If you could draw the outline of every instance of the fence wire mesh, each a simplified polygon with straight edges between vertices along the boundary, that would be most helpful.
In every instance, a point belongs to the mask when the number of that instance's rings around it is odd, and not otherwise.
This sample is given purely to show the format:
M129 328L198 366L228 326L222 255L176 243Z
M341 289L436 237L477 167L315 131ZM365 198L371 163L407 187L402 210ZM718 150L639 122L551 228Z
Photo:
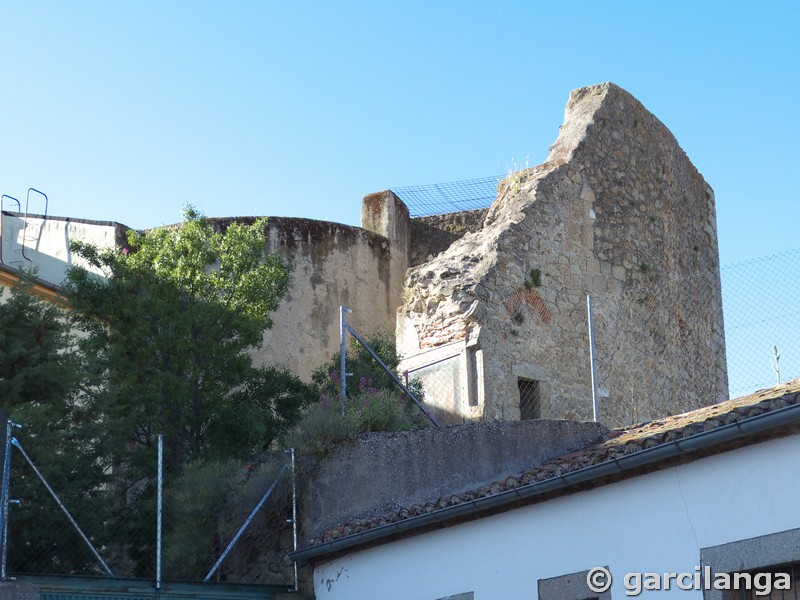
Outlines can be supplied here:
M735 397L800 375L800 296L797 292L800 255L800 249L772 256L764 257L722 267L721 271L727 354L727 367L730 395ZM391 189L406 203L413 217L434 215L489 207L496 196L497 184L504 176L494 176L467 180L416 186L399 187Z
M698 271L684 276L662 274L643 264L635 272L608 278L608 290L592 293L598 401L601 421L612 426L621 426L689 411L727 399L723 314L719 294L719 281L716 273ZM587 353L581 353L587 374L590 367Z
M162 581L202 581L288 461L288 456L281 452L262 456L246 464L232 460L207 461L201 464L191 464L178 476L165 479L163 496ZM156 580L156 492L157 452L153 447L152 464L136 481L127 481L121 473L99 486L83 480L78 465L74 471L47 464L48 449L38 447L35 431L15 435L115 577ZM8 525L7 572L9 576L40 574L86 576L105 576L109 575L18 451L12 447ZM291 478L284 473L272 493L215 572L212 581L288 585L293 579L294 564L286 556L292 544L291 503Z
M486 208L493 202L497 195L497 185L504 176L494 176L481 178L418 186L397 187L391 189L407 206L412 217L427 216Z
M678 413L724 399L725 377L729 397L737 397L800 376L800 250L721 267L722 315L715 311L718 302L712 295L719 285L716 272L699 272L686 276L665 278L642 265L629 302L620 303L618 288L624 283L607 274L610 290L593 295L596 324L597 364L600 404L606 406L603 418L622 425L655 417L646 410L648 403L660 413ZM475 356L461 347L444 345L412 356L397 356L398 374L419 389L422 402L442 424L458 423L480 416L472 386L477 385ZM585 304L575 304L574 324L586 338L585 346L578 349L571 365L561 364L560 370L577 369L576 379L589 380L588 333ZM347 317L360 332L382 332L386 339L394 339L383 312L358 310ZM519 378L520 407L528 418L535 418L546 410L541 389ZM514 325L514 335L525 335L525 325ZM574 297L585 298L585 290L572 290Z
M778 254L725 266L721 271L730 394L733 398L774 384L779 380L784 381L800 376L800 248Z

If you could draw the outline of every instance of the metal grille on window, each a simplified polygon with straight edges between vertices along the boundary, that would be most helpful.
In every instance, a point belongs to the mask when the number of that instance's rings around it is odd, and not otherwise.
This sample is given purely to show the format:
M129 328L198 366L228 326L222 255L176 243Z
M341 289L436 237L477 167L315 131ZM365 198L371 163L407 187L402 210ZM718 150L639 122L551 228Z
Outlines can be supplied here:
M537 419L541 418L541 408L540 385L540 381L522 378L518 378L518 382L520 415L520 419Z
M794 563L787 565L765 569L760 569L751 572L754 578L751 590L740 590L739 595L734 598L745 600L800 600L800 564ZM791 583L789 590L774 589L775 579L775 573L788 573ZM765 579L757 584L755 577L758 573L768 574L770 577L768 581L771 585L769 591L765 587Z

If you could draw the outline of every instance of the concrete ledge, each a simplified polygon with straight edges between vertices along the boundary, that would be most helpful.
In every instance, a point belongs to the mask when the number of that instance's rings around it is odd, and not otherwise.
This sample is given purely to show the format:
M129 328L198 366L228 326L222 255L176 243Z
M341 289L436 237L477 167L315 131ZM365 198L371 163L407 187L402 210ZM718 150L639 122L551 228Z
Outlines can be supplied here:
M17 582L0 582L0 600L39 600L40 595L37 587L29 583Z

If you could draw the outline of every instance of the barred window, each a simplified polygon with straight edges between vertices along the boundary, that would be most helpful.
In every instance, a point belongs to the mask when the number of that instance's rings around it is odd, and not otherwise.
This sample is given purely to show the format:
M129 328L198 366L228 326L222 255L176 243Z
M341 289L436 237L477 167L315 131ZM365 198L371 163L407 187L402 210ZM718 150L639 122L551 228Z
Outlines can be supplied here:
M518 377L519 402L520 416L521 420L534 419L541 419L541 402L540 381Z

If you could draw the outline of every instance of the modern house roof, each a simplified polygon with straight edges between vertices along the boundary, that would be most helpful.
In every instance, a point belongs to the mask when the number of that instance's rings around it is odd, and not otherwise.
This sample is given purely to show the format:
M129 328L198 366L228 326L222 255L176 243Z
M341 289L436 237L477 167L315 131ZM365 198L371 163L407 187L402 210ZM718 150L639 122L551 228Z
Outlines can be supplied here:
M441 497L435 502L413 505L375 518L353 521L329 530L313 539L308 547L291 554L293 559L305 562L436 529L605 484L744 446L756 442L783 436L800 430L800 378L789 382L739 398L670 417L611 431L604 441L521 473L465 493Z

